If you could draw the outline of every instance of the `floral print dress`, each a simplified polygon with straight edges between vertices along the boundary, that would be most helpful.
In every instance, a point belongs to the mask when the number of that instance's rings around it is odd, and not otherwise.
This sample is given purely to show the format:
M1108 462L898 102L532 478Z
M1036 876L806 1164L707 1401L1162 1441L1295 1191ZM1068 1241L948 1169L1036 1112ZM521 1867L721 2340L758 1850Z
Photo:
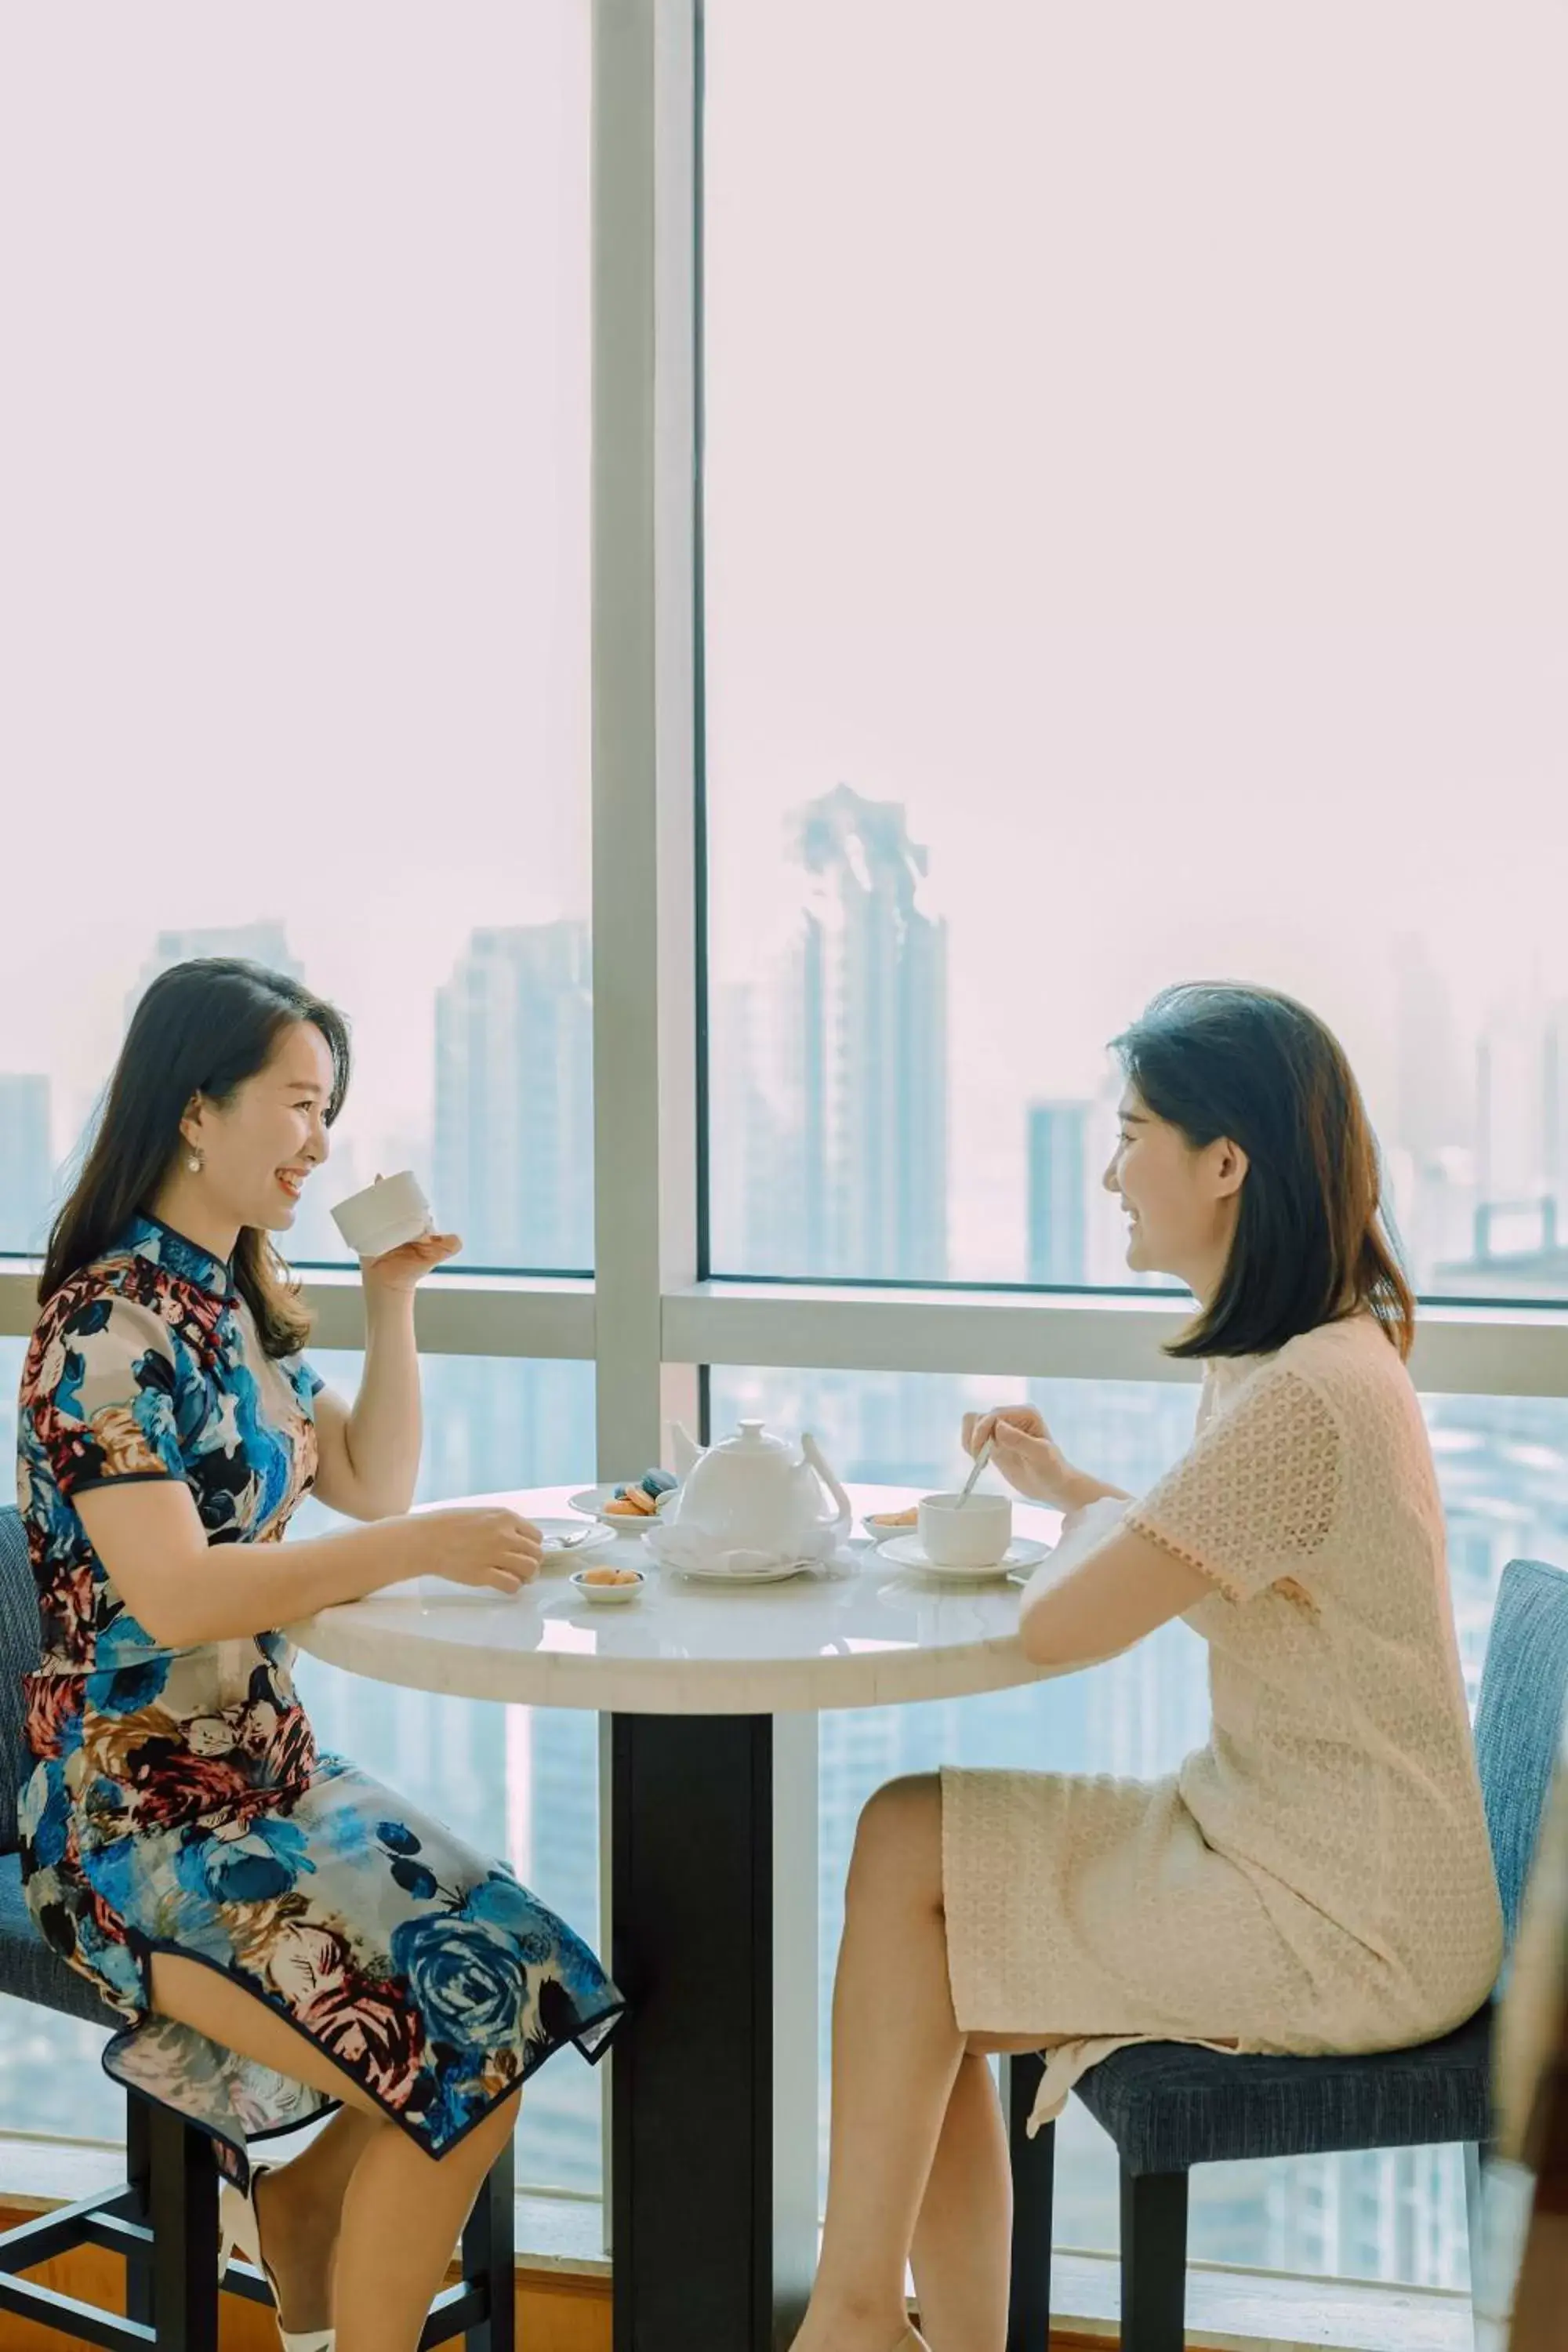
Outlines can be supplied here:
M25 1362L18 1423L18 1494L42 1608L42 1659L28 1685L27 1742L37 1762L21 1794L22 1867L28 1903L45 1938L125 2017L103 2053L110 2074L211 2131L233 2176L247 2180L246 2140L292 2127L335 2103L150 2011L149 1956L174 1952L216 1969L260 2000L343 2070L432 2156L442 2155L567 2040L596 2060L623 2004L591 1950L514 1877L344 1759L319 1752L291 1680L292 1646L276 1631L176 1651L160 1646L131 1613L94 1553L74 1498L110 1483L184 1479L208 1536L208 1573L222 1575L226 1546L279 1540L316 1472L315 1377L301 1358L268 1359L226 1265L150 1217L138 1217L113 1251L65 1284L45 1306Z

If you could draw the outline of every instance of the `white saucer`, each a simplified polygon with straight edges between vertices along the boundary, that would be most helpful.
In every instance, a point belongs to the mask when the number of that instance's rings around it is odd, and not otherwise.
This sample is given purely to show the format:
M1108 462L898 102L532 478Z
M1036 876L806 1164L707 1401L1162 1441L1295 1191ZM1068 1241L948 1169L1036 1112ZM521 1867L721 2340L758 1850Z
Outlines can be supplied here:
M542 1556L547 1560L555 1557L594 1546L605 1540L609 1532L608 1528L577 1519L555 1517L539 1518L532 1522L539 1529L542 1538Z
M605 1482L578 1491L568 1497L568 1508L601 1521L605 1527L617 1533L640 1534L652 1525L679 1491L676 1487L660 1498L656 1513L633 1516L620 1513L607 1514L605 1507L616 1496L616 1484L636 1484L635 1480L619 1482Z
M861 1524L868 1537L876 1544L904 1535L914 1535L917 1523L899 1517L895 1524L895 1516L880 1512L863 1515Z
M943 1567L931 1560L917 1535L890 1538L877 1546L879 1555L898 1566L914 1570L952 1580L970 1582L989 1581L1005 1578L1011 1570L1028 1570L1048 1557L1053 1547L1031 1538L1015 1538L1000 1559L983 1567Z
M819 1564L810 1559L802 1559L759 1570L739 1572L717 1568L668 1567L666 1572L679 1575L697 1581L737 1587L772 1584L796 1577Z

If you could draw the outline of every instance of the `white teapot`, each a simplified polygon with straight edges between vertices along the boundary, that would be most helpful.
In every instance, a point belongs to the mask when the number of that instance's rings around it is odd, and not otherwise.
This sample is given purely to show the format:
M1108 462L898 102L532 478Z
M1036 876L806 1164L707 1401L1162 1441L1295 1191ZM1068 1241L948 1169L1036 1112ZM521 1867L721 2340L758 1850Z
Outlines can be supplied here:
M761 1420L742 1420L736 1434L705 1450L698 1449L683 1431L675 1431L677 1459L686 1473L677 1498L662 1517L725 1549L805 1559L827 1559L850 1532L853 1515L850 1501L809 1432L802 1436L799 1454L784 1439L766 1433ZM835 1507L826 1515L821 1507L824 1488Z

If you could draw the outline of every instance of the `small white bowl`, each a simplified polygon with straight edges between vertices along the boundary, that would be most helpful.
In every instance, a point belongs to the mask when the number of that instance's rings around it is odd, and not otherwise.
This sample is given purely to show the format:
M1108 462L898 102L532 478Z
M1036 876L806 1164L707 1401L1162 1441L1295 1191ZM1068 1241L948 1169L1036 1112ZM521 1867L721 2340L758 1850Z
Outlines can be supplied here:
M639 1598L648 1580L641 1570L630 1571L636 1580L615 1583L589 1582L587 1570L580 1570L573 1573L569 1580L584 1600L595 1605L620 1605Z

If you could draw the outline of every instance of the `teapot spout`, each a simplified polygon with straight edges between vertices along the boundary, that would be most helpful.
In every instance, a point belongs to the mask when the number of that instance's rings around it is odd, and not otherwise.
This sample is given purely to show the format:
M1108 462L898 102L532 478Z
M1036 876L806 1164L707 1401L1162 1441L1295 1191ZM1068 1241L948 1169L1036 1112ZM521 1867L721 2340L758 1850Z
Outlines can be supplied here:
M699 1445L681 1423L673 1422L668 1425L674 1470L678 1477L684 1480L703 1455L705 1449Z

